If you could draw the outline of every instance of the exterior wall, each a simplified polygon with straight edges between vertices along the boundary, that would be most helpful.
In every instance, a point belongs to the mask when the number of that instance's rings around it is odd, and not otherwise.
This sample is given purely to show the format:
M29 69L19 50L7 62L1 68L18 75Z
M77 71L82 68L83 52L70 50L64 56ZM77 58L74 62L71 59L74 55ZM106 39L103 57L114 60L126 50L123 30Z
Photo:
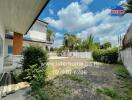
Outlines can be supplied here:
M13 54L16 55L20 55L22 51L23 41L23 35L18 33L14 32L13 43Z
M8 52L8 46L12 46L13 48L13 40L11 39L5 39L5 43L4 52L5 57L9 55ZM38 45L44 48L44 50L47 44L43 43L33 42L27 41L23 41L23 48L31 45Z
M42 22L36 21L34 25L32 27L28 33L25 37L29 38L33 40L33 39L37 39L43 41L47 41L47 24Z
M5 57L9 56L8 57L8 61L12 61L10 62L13 63L13 67L16 68L22 67L21 66L20 61L22 57L21 55L12 55L13 53L12 51L12 54L8 54L8 46L12 46L13 48L13 40L11 39L5 39L5 43L4 52ZM23 41L23 48L31 45L38 45L44 48L45 50L46 44L44 43L33 42L27 41ZM13 58L13 62L12 60Z
M34 42L28 41L23 41L23 48L31 45L35 45L40 46L44 49L45 49L47 44L45 43Z
M8 56L8 46L12 46L13 48L13 40L9 39L5 39L5 43L4 52L4 57ZM12 53L13 53L13 52L12 51Z
M79 58L83 58L92 59L92 52L66 52L68 53L65 52L61 55L63 56L72 57Z
M5 36L5 32L4 27L2 27L1 23L0 26L0 36L2 37L3 41L3 52L2 50L3 53L1 58L0 56L0 73L2 73L3 69L4 57L4 44Z
M132 47L128 47L130 48L126 48L126 49L121 51L120 54L121 54L121 58L124 64L127 68L129 72L131 75L132 77Z

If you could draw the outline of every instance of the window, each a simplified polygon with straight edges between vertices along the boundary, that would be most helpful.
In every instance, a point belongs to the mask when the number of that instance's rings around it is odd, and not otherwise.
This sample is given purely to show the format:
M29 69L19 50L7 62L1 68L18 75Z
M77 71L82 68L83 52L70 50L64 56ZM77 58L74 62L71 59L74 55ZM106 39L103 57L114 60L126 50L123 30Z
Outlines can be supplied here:
M2 57L3 47L3 41L0 35L0 57Z
M8 46L8 54L13 54L13 47L12 46Z

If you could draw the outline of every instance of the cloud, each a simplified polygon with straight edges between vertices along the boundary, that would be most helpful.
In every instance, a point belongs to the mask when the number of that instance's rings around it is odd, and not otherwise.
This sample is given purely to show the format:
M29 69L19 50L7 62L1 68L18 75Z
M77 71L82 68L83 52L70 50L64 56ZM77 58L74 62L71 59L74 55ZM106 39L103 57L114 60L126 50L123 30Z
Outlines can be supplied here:
M58 29L62 29L62 22L59 20L55 20L49 17L45 18L44 20L49 23L49 25L53 27Z
M118 45L118 36L116 35L105 35L107 36L99 37L99 41L102 43L108 42L109 41L110 42L114 45Z
M57 40L59 39L55 40L53 45L51 46L55 47L59 47L62 46L63 40L64 39L61 39Z
M88 5L89 4L93 2L93 0L81 0L81 3L84 4Z
M54 11L51 9L49 9L49 13L52 15L54 15Z
M58 32L56 33L55 34L56 38L60 38L63 37L63 34L62 34Z
M59 10L57 14L59 18L58 20L53 19L48 17L44 19L44 20L48 22L50 26L54 27L58 29L62 29L66 30L70 32L77 31L84 29L90 26L96 24L93 22L95 22L93 17L94 17L93 13L92 12L88 12L84 13L82 9L80 4L78 2L74 2L72 3L68 6L66 8L62 8L60 11Z
M102 10L104 11L95 14L91 12L84 12L81 6L82 5L77 2L74 2L72 3L65 8L63 8L60 10L59 10L57 14L59 18L60 19L56 20L52 18L48 17L43 20L47 21L49 24L49 25L60 30L64 29L65 30L69 32L75 32L80 31L92 26L96 25L96 23L100 22L101 19L105 19L108 15L110 13L110 9Z
M115 16L111 16L110 14L111 10L109 9L105 9L100 12L94 13L87 10L84 11L82 4L88 5L93 1L91 0L81 0L81 2L73 2L70 4L65 8L60 9L57 14L58 18L59 19L56 19L48 17L43 20L46 20L49 24L49 25L60 30L64 30L69 32L73 32L77 34L77 36L83 39L86 39L89 34L93 34L95 38L96 39L102 42L107 41L105 40L110 41L114 44L118 43L117 42L117 38L119 34L125 33L127 29L131 22L132 15L131 14L127 14L121 17Z
M92 3L94 1L92 0L82 0L80 1L81 5L80 3L81 7L81 9L85 11L86 10L88 9L88 5Z
M127 1L125 0L121 0L118 4L120 5L125 4L127 4Z
M64 35L58 32L56 33L55 34L55 41L52 46L55 47L63 46L62 45L63 41L63 37Z

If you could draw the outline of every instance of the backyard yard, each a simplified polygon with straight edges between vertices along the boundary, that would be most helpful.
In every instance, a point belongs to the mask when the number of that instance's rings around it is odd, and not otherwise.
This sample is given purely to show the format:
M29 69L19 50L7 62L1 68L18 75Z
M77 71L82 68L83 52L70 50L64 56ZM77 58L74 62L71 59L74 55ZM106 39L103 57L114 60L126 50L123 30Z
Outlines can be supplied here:
M43 89L45 92L45 94L49 100L132 100L132 80L129 75L127 71L122 65L114 64L106 64L89 61L86 59L65 58L65 59L58 60L56 59L49 60L47 72L48 76L45 87Z
M60 58L57 58L53 59L49 59L48 64L47 71L46 69L47 76L45 84L43 88L41 88L41 92L44 98L45 99L35 99L38 100L132 100L132 78L130 77L128 72L125 67L119 64L108 64L100 63L92 61L86 59L74 58L64 58L58 59ZM28 95L26 97L26 93L30 90L27 90L30 88L25 88L27 89L21 90L19 91L14 94L9 95L3 99L6 100L17 100L16 96L20 98L20 100L26 99L27 100L35 100L30 98L33 98ZM37 84L36 87L38 87Z

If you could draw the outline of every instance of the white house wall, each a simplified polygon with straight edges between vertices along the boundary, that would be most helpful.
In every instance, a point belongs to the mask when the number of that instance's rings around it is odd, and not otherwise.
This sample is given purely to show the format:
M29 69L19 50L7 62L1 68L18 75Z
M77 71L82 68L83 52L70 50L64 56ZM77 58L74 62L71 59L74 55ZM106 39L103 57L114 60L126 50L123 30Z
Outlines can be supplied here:
M46 46L46 44L45 43L33 42L27 41L23 41L23 47L26 47L32 45L41 46L44 50Z
M121 53L121 58L124 64L127 68L129 72L131 75L132 77L132 47L128 47L130 48L127 48L119 53Z
M41 46L44 50L46 46L46 43L33 42L29 41L23 41L23 47L26 47L32 45L34 45ZM11 39L6 39L5 41L4 54L5 57L8 56L8 46L13 46L13 40Z
M3 41L3 56L1 57L0 58L0 74L3 70L3 66L4 60L4 45L5 35L5 30L3 26L2 27L2 23L0 23L0 36L2 37Z
M47 37L46 39L47 35L47 24L37 21L35 23L30 30L27 35L27 37L33 40L36 39L44 41L47 41Z

